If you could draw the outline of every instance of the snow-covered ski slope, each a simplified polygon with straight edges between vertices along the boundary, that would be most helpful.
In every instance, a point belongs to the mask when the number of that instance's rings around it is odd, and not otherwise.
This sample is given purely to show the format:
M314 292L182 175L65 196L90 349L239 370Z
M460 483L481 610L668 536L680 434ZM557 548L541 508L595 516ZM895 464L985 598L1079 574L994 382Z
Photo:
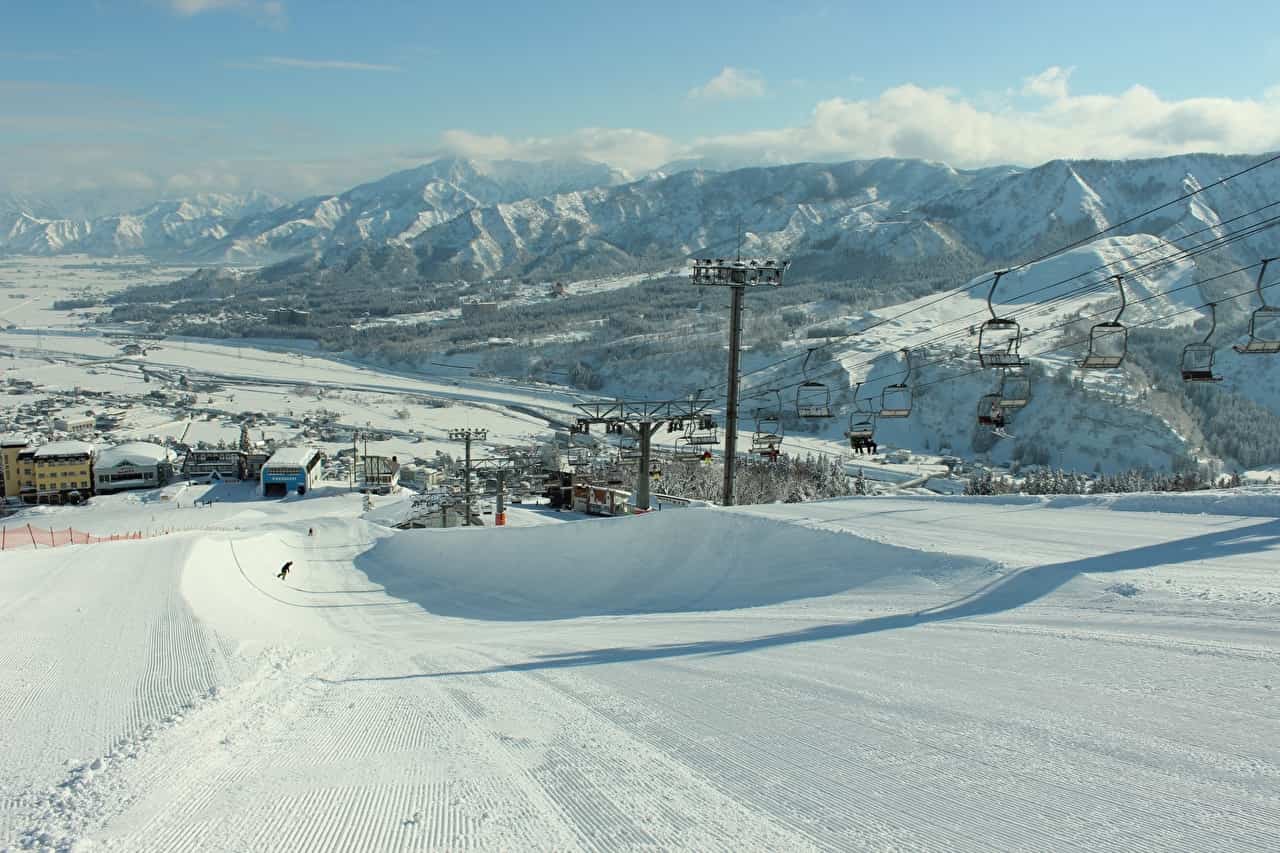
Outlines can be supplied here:
M1280 628L1280 491L1256 490L1214 497L1132 496L1121 499L860 499L748 508L670 510L640 518L559 522L556 514L512 507L524 527L394 532L362 520L358 495L167 510L209 528L143 541L0 554L0 847L68 848L88 841L125 851L620 849L1273 850L1280 835ZM138 510L123 499L96 508L101 525ZM284 560L295 561L287 582L274 577Z

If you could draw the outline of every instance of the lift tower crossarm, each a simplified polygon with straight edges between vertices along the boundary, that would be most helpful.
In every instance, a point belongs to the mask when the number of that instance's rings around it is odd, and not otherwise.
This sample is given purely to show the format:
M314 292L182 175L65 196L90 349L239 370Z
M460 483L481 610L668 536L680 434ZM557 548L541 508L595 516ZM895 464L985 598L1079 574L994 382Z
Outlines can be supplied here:
M691 420L702 414L714 401L695 397L689 399L652 401L646 400L621 400L578 403L574 406L582 413L577 420L577 426L585 428L593 424L605 424L627 432L638 438L640 455L635 489L636 507L641 510L650 510L650 485L649 474L652 436L669 421Z

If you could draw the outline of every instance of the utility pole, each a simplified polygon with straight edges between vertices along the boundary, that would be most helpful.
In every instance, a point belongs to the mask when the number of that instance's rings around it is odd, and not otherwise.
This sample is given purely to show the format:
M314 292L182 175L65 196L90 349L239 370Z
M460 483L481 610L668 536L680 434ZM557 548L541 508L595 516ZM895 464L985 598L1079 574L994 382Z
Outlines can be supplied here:
M739 386L742 314L745 289L763 284L779 287L790 261L771 259L743 259L739 256L736 260L716 259L694 259L691 283L698 286L713 286L730 287L731 293L725 436L725 460L722 505L729 506L734 504Z
M359 461L358 447L359 435L359 431L353 431L353 451L350 469L349 484L349 492L354 490L355 474L356 466Z
M484 441L487 437L487 430L481 429L466 428L449 430L448 436L450 441L463 441L465 445L464 500L464 526L471 526L472 508L471 488L472 465L472 441Z
M630 460L624 451L623 462L634 461L639 463L635 485L635 505L638 510L645 511L650 509L650 470L652 437L663 425L671 421L681 422L699 419L713 400L692 398L688 400L647 401L620 401L575 404L576 408L583 413L570 428L571 435L589 433L591 424L604 424L608 433L631 436L637 443Z

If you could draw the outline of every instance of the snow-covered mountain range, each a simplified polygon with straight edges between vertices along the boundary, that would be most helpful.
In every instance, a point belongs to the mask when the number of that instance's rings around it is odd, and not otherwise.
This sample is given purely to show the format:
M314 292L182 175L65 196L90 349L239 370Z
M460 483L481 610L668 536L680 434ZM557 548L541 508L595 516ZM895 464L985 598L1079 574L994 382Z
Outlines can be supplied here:
M78 253L109 255L142 253L166 258L187 256L226 237L229 227L247 216L279 208L281 199L256 191L245 194L202 193L185 199L156 202L133 212L90 219L61 218L47 204L10 196L8 204L0 199L0 251L14 254L47 255Z
M829 275L864 261L895 263L947 258L996 263L1020 259L1122 221L1133 214L1255 163L1258 156L1189 155L1134 161L1054 161L1032 169L1010 167L964 170L924 160L883 159L832 164L805 163L717 172L698 168L636 180L600 163L440 160L332 195L279 206L268 197L201 196L191 200L161 203L131 214L88 220L51 218L29 199L0 199L0 252L30 254L139 252L211 263L264 264L299 255L338 257L357 247L408 246L419 256L418 273L430 278L534 276L574 277L662 269L695 254L729 254L741 240L743 252L791 256L798 274ZM1264 168L1123 228L1119 233L1146 233L1172 240L1280 199L1280 169Z

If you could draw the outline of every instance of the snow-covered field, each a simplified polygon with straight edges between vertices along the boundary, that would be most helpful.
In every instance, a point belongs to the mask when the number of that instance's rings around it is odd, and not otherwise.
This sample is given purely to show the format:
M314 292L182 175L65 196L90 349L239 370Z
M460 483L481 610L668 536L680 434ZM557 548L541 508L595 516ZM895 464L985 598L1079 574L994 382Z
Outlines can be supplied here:
M151 505L132 494L35 517L107 532L151 511L190 531L145 541L0 553L0 848L99 846L120 850L654 849L1273 850L1280 835L1280 634L1275 617L1280 601L1280 490L1114 499L856 499L750 508L670 510L641 517L561 523L559 515L512 507L513 528L394 532L362 520L360 498L338 493L266 503L221 486L221 503L192 509L197 490ZM287 581L274 576L285 560L295 561Z

